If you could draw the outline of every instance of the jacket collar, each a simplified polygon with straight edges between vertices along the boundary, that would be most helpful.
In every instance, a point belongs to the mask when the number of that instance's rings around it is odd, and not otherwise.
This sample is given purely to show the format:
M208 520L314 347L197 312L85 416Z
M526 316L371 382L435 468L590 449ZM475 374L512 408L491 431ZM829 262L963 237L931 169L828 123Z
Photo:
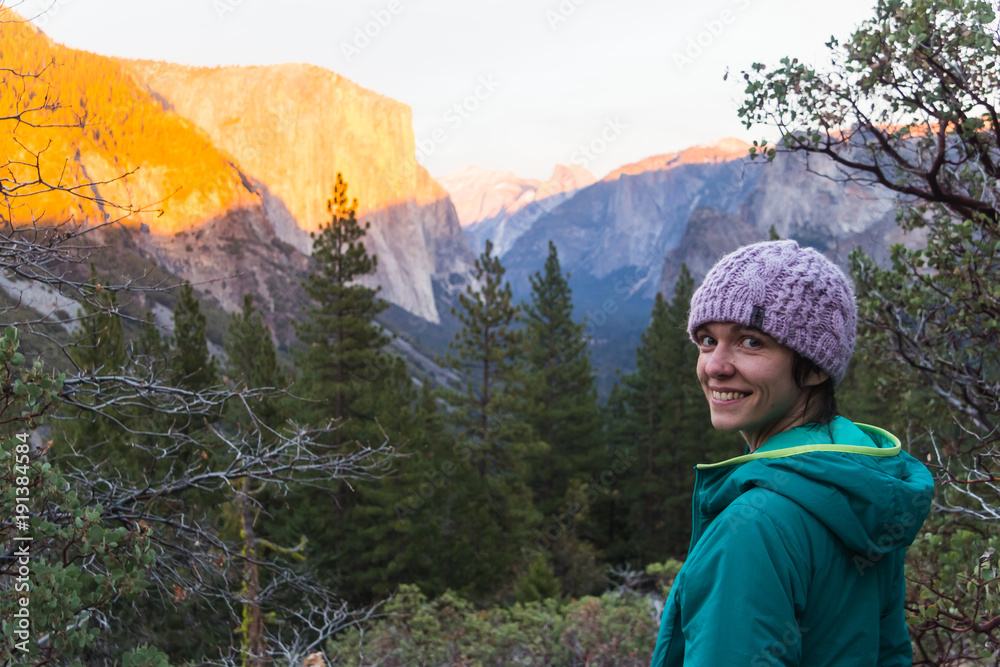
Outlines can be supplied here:
M752 453L715 463L697 465L698 469L713 468L740 464L759 459L777 458L814 451L835 451L866 454L876 456L893 456L901 451L901 443L897 437L881 428L863 424L856 424L841 416L837 416L827 425L812 423L799 426L774 435Z

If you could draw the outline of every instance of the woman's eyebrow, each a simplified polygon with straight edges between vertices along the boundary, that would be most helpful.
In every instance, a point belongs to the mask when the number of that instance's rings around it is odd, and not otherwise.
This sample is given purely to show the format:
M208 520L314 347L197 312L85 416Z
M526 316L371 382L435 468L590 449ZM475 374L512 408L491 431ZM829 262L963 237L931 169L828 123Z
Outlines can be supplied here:
M759 328L738 324L733 327L732 332L735 334L752 334L761 337L772 338Z

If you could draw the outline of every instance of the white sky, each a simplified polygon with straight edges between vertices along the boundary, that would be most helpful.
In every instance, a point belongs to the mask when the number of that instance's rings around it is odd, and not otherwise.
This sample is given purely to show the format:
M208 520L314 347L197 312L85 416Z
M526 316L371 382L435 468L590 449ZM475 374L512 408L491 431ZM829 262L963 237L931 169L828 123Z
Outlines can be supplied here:
M537 178L548 178L555 163L584 159L598 178L622 164L731 136L749 140L770 134L764 129L745 131L737 116L743 82L740 72L755 61L773 64L786 54L817 65L827 60L823 44L833 35L844 38L869 15L876 0L841 0L835 4L813 0L616 0L169 0L7 0L6 4L28 17L48 8L35 22L59 43L104 54L200 65L310 63L329 68L364 86L412 106L415 136L427 149L418 158L434 176L471 164ZM591 144L604 150L587 158L579 148ZM464 102L467 112L448 111Z

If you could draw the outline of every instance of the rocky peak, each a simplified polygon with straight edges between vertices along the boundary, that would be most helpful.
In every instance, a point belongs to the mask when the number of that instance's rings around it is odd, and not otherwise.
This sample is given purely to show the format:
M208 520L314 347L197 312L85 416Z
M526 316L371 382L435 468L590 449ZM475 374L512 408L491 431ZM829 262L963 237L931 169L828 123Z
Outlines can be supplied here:
M613 181L624 175L633 175L651 171L657 171L671 169L681 165L692 164L706 164L725 162L740 159L747 156L750 145L743 141L735 138L726 138L715 143L690 147L677 152L650 157L635 163L625 165L609 173L603 180L608 181Z
M499 255L506 252L514 243L537 219L563 202L575 192L596 182L596 177L582 166L557 164L550 178L544 181L520 177L508 171L493 171L473 166L464 167L438 178L454 201L462 225L474 249L479 252L484 248L486 239L491 239Z

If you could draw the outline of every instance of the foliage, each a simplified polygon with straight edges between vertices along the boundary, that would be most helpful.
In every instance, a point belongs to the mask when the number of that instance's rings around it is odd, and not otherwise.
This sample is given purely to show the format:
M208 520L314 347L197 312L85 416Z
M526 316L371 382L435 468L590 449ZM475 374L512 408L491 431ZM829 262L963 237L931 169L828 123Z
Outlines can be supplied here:
M559 597L560 593L559 581L555 577L552 567L546 561L545 557L539 553L531 563L527 573L520 578L515 587L515 597L518 602L524 603Z
M664 597L667 596L675 578L679 573L683 563L672 558L662 563L653 563L647 566L645 572L655 579Z
M347 452L374 441L397 442L411 419L415 396L400 358L385 349L390 339L373 319L389 305L377 296L379 290L358 282L375 273L378 258L369 254L363 242L370 224L356 221L357 199L348 200L348 184L338 172L332 196L326 203L330 218L313 236L313 271L302 284L313 303L295 329L304 348L294 357L305 401L297 403L290 417L298 421L316 424L335 421L338 427L330 433L330 444ZM372 602L372 588L379 588L383 578L378 568L386 563L389 544L377 541L389 525L377 522L393 508L393 489L385 484L360 492L345 481L338 481L319 493L303 489L279 500L286 509L280 518L264 516L261 531L276 543L293 544L303 535L309 539L303 571L311 571L354 603ZM317 503L333 513L334 519L325 511L316 511ZM390 473L384 467L378 476Z
M992 640L981 643L969 641L970 631L989 637L994 634L1000 612L1000 577L997 572L1000 555L1000 535L974 523L950 520L939 514L930 519L908 552L908 578L913 582L908 592L907 607L915 651L915 664L938 665L982 664L993 665L998 664L998 645Z
M56 661L71 634L76 656L88 664L130 663L164 664L160 647L179 660L215 660L227 665L244 656L228 640L243 603L243 577L249 556L226 499L236 490L265 486L274 497L347 480L375 479L394 453L385 442L337 449L336 428L324 423L268 428L254 410L276 392L218 382L205 338L207 324L196 295L128 253L123 258L113 251L134 241L116 218L141 211L125 182L135 145L160 145L168 182L179 174L210 186L184 189L194 197L208 196L226 207L232 193L213 191L217 170L232 168L205 141L184 130L195 144L172 141L183 122L134 85L133 77L115 66L103 67L96 56L54 47L8 10L0 8L0 31L5 48L0 55L0 272L77 302L83 313L80 346L66 344L78 316L62 310L39 314L5 296L0 301L3 319L45 339L55 361L67 369L52 411L51 442L31 450L40 475L31 498L40 504L32 520L38 558L31 604L47 605L36 618L39 631L53 621L51 632L31 635ZM277 584L261 589L259 600L275 621L264 628L271 658L297 663L328 635L369 613L347 607L310 572L295 571L280 548L257 555ZM137 317L136 310L174 304L175 337L163 342L150 317ZM7 388L6 413L47 394L33 384L13 382ZM104 251L115 258L112 275L87 280L84 268ZM93 181L83 169L80 154L100 157L87 165L107 180ZM182 193L170 200L178 211L188 196ZM129 557L149 566L134 572ZM64 540L50 553L50 539ZM120 563L109 562L125 547Z
M4 640L0 646L0 662L23 664L81 664L77 657L99 639L113 604L120 598L135 597L147 587L146 572L154 558L150 545L150 528L143 523L131 522L124 525L107 517L100 504L72 489L57 465L53 465L37 436L42 415L50 409L66 378L45 373L40 359L27 369L19 347L18 330L8 326L0 342L0 389L5 397L0 412L1 435L0 444L0 539L5 555L0 564L4 594L0 596L0 616Z
M450 592L430 602L415 586L403 586L396 597L385 606L384 618L362 633L354 627L328 643L328 654L334 663L347 666L380 665L387 667L434 665L499 666L513 664L560 667L649 665L657 630L650 607L645 599L629 594L607 593L598 598L588 597L562 605L554 599L476 611L470 603Z
M206 335L206 317L201 313L199 302L190 283L186 282L181 287L179 299L173 313L174 321L172 368L172 380L178 384L197 391L210 387L218 382L216 363L209 353Z

